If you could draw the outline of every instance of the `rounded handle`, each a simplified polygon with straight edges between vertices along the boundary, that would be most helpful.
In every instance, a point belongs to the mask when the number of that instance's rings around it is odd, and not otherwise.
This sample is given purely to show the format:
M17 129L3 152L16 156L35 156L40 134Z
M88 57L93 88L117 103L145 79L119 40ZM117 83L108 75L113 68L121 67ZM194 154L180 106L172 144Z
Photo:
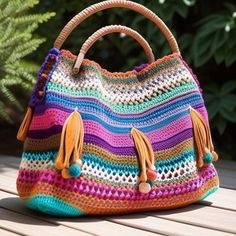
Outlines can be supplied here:
M173 52L180 54L180 52L176 41L173 35L165 24L157 15L147 8L139 4L132 1L122 0L111 0L107 1L103 1L93 5L85 9L71 19L65 26L62 30L57 38L54 43L54 47L58 49L60 49L62 45L67 38L74 29L77 26L87 18L95 13L106 9L118 7L123 8L127 8L137 12L145 16L159 27L162 32L167 40Z
M116 32L119 33L123 33L128 35L134 38L143 48L148 59L148 63L152 63L155 59L151 48L148 43L139 33L132 29L128 27L120 25L111 25L102 28L93 33L84 43L81 48L78 56L74 65L73 71L75 74L78 73L83 60L85 55L87 52L92 46L96 41L105 35Z

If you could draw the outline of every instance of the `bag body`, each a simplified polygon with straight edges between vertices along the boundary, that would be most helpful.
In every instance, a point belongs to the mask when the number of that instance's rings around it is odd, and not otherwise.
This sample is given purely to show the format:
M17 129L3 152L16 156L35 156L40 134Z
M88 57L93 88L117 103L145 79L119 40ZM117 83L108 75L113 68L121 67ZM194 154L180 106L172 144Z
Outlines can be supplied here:
M50 214L64 216L78 216L88 214L116 214L150 210L170 209L185 206L204 198L218 188L219 182L217 173L212 163L217 157L211 139L207 113L197 79L178 52L173 53L144 66L140 69L126 72L109 72L94 61L83 59L77 74L73 73L73 69L78 57L66 50L51 48L39 72L37 81L30 100L28 111L21 127L19 139L24 140L24 148L17 183L17 189L20 197L28 207ZM126 4L130 1L118 1Z

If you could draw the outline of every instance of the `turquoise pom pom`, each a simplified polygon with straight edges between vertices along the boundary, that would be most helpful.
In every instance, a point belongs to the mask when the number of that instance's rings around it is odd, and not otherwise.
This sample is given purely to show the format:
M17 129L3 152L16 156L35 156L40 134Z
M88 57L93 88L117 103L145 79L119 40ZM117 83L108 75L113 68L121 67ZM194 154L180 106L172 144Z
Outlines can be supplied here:
M204 154L203 159L206 164L208 164L212 162L213 160L213 156L211 152L207 152L209 153Z
M81 175L81 168L78 164L74 163L72 164L71 164L68 170L69 173L71 177L77 178L78 177Z

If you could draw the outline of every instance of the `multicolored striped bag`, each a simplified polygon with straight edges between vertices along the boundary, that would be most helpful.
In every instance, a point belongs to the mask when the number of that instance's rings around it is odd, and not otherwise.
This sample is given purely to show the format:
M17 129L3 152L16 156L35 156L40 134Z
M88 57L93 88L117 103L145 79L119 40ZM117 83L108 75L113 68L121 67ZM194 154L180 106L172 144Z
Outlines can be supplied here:
M29 102L28 110L17 135L18 139L24 141L24 148L17 183L18 194L28 207L50 214L64 216L78 216L90 214L110 214L127 213L148 210L170 209L185 206L204 198L217 189L219 185L218 175L212 163L218 159L213 147L207 113L197 79L181 56L176 41L167 27L158 16L143 6L134 2L123 0L114 0L101 2L91 6L77 15L64 27L46 58L39 72L37 82ZM91 36L82 47L78 56L60 48L73 29L89 16L99 11L114 7L128 8L144 15L158 26L168 41L173 53L155 61L150 48L142 37L127 27L119 26L105 27ZM132 36L143 46L149 62L127 72L109 72L93 61L84 58L86 52L96 39L110 32L122 31Z

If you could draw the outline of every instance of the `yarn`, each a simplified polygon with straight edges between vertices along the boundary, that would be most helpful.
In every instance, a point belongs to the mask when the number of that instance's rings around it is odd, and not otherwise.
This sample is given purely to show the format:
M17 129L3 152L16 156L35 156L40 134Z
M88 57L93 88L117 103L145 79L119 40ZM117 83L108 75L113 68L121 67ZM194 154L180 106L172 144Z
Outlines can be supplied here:
M20 141L25 141L27 134L31 121L33 114L32 108L28 106L27 111L23 120L17 134L17 139Z
M214 148L211 137L209 126L204 119L201 114L191 107L190 108L190 112L193 125L193 129L195 145L197 154L197 164L200 169L204 164L204 163L208 164L212 162L215 158L216 161L218 158L217 154L214 152ZM212 153L214 153L214 157L213 155Z
M25 133L24 149L17 180L17 190L20 196L30 208L50 214L65 216L72 216L127 213L148 210L170 209L187 205L200 199L215 190L219 185L217 173L213 165L207 164L218 158L213 148L207 116L207 112L196 80L191 73L182 58L176 53L159 59L150 65L127 72L110 72L102 68L95 62L85 59L82 64L78 75L73 75L72 70L76 57L66 50L51 49L38 74L38 80L33 91L29 104L33 111ZM198 148L195 143L197 138L205 145L201 147L203 165L199 166ZM202 130L201 134L197 136L194 130L195 125ZM190 105L194 111L194 116L191 112ZM41 90L43 96L38 96Z

